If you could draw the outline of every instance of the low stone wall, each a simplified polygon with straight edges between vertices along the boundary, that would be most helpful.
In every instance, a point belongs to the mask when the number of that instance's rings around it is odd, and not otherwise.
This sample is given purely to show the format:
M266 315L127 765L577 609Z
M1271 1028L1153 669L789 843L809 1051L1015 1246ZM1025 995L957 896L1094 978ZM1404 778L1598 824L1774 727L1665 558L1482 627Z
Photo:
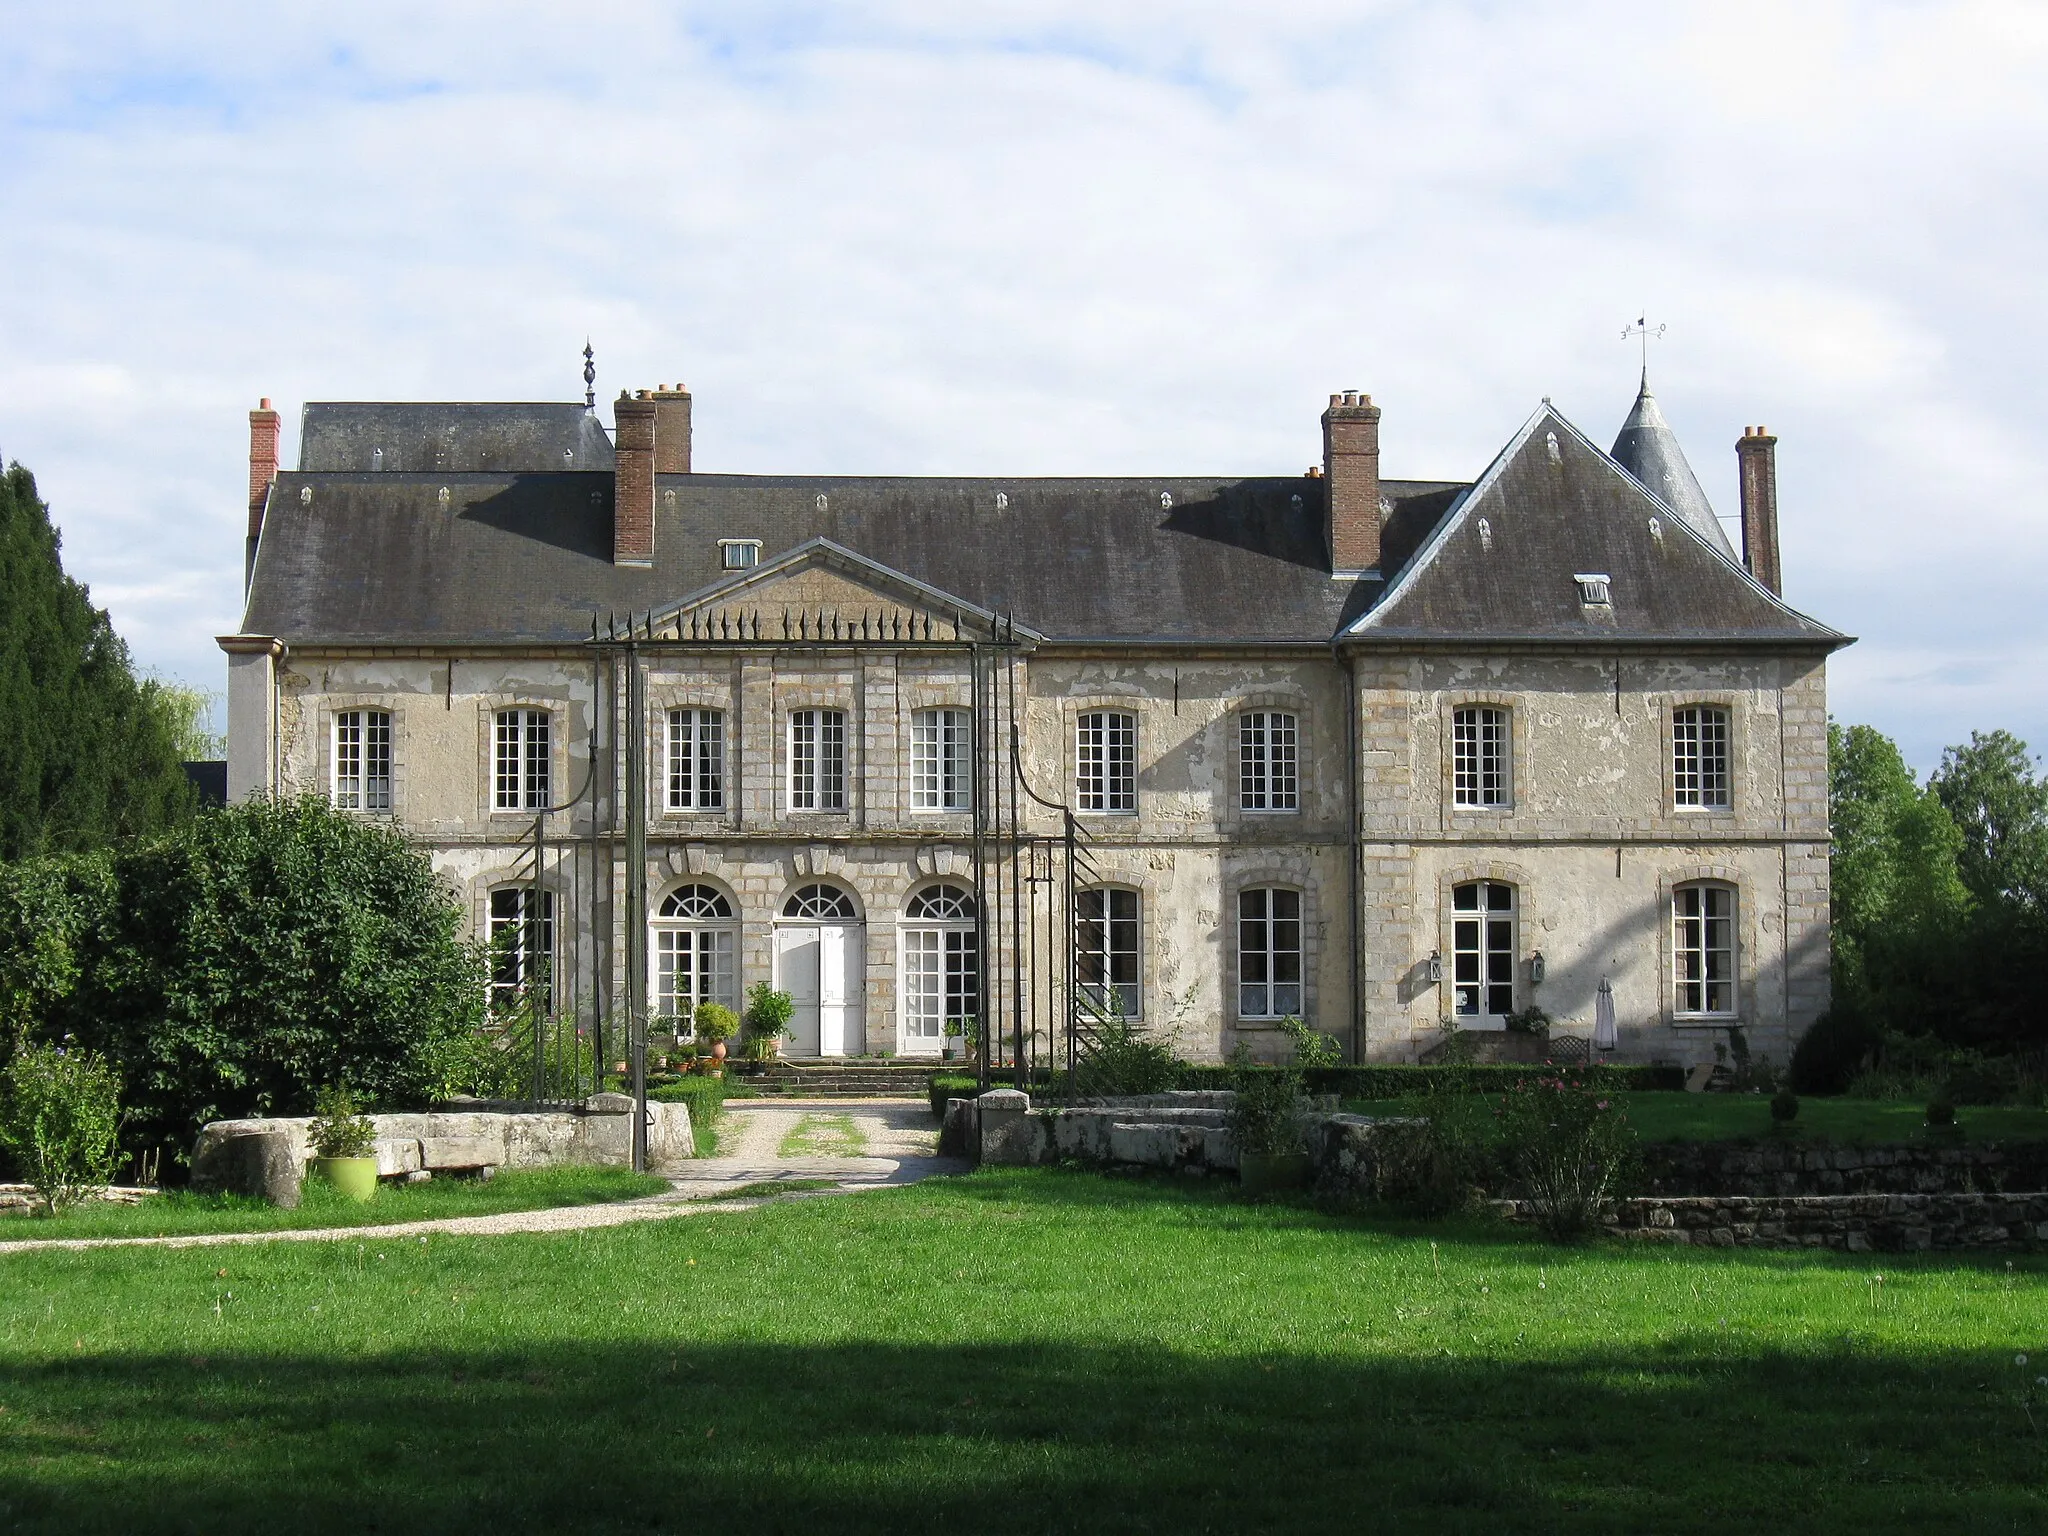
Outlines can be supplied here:
M1645 1192L1659 1195L1772 1197L1865 1194L1989 1193L2048 1189L2048 1142L1923 1145L1844 1146L1789 1142L1650 1143L1642 1147Z
M32 1187L26 1184L0 1183L0 1215L42 1209L42 1200ZM155 1188L135 1186L108 1186L97 1189L90 1197L95 1200L115 1204L135 1204L159 1192Z
M373 1148L380 1178L416 1178L440 1173L476 1175L501 1169L564 1165L631 1166L633 1098L622 1094L599 1094L570 1109L545 1111L453 1108L422 1113L371 1115L376 1137ZM283 1117L213 1122L201 1129L191 1166L194 1191L260 1194L279 1203L296 1203L297 1182L312 1154L308 1117ZM694 1157L694 1144L687 1105L650 1102L647 1135L648 1168L658 1172Z
M2015 1194L1879 1194L1773 1197L1650 1197L1620 1201L1606 1219L1611 1234L1635 1240L1723 1247L1821 1248L1852 1252L1899 1252L2031 1248L2048 1242L2048 1192ZM1530 1220L1527 1203L1503 1201L1494 1204L1509 1219Z

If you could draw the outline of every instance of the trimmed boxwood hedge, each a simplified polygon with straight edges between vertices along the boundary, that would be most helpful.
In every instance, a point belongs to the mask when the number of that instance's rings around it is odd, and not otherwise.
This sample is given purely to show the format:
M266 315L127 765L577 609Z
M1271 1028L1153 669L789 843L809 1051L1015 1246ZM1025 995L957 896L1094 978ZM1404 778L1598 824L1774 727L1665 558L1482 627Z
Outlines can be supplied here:
M1342 1098L1377 1100L1402 1098L1440 1088L1477 1092L1500 1091L1521 1080L1555 1069L1532 1064L1435 1066L1391 1065L1343 1066L1305 1071L1304 1086L1313 1094L1335 1094ZM1619 1091L1675 1091L1683 1088L1684 1072L1680 1067L1597 1064L1575 1069ZM956 1073L932 1073L927 1080L933 1117L942 1119L948 1098L973 1096L980 1090L977 1077ZM1179 1086L1184 1089L1227 1089L1234 1086L1238 1068L1222 1065L1184 1065ZM1280 1068L1254 1067L1247 1070L1263 1073Z
M931 1112L935 1119L943 1119L948 1100L955 1097L972 1098L980 1092L978 1077L960 1073L932 1073L928 1078L928 1096Z

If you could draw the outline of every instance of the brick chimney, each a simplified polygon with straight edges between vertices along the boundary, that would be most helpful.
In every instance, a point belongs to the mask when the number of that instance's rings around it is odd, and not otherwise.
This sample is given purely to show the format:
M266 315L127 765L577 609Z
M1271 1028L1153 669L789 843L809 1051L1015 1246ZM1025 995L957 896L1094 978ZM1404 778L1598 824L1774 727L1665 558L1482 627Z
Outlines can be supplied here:
M654 556L654 479L657 454L657 403L650 392L642 389L630 397L623 391L614 406L615 430L614 565L650 566Z
M659 474L687 474L691 472L691 426L692 396L679 382L671 390L659 387L649 393L656 407L655 424L654 473Z
M248 518L245 557L245 588L251 576L263 525L268 496L279 470L280 416L265 396L256 409L249 412L250 437Z
M1755 578L1775 595L1782 595L1775 464L1776 439L1762 426L1747 428L1737 446L1739 469L1742 548L1745 566Z
M1376 569L1380 563L1382 522L1379 462L1379 426L1381 411L1365 393L1349 390L1330 396L1329 407L1323 415L1324 471L1327 494L1327 538L1333 572L1352 572Z

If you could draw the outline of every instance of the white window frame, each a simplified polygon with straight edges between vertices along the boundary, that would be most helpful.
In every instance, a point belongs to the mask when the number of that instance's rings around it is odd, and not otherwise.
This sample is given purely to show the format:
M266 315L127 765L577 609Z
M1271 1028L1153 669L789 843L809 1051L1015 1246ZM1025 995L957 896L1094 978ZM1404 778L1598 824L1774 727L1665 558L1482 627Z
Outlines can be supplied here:
M1276 709L1247 710L1239 716L1239 809L1248 814L1283 814L1299 812L1299 717L1295 713Z
M392 717L389 711L371 709L338 710L333 717L331 794L335 807L373 814L389 814L393 809L393 750Z
M551 711L542 708L515 706L495 711L493 729L493 809L499 813L551 809L553 732Z
M1303 892L1287 886L1258 886L1241 889L1238 895L1237 932L1238 958L1238 1017L1243 1020L1277 1020L1305 1016L1303 925Z
M671 812L722 811L725 806L725 747L724 710L690 706L671 708L667 713L665 782L665 806Z
M1459 880L1451 892L1452 971L1450 976L1452 1017L1461 1028L1503 1029L1507 1016L1516 1011L1521 894L1515 885L1498 879ZM1472 907L1460 906L1461 894L1473 891ZM1495 905L1495 893L1505 893L1505 906Z
M847 716L843 710L819 708L791 709L787 727L788 761L787 789L789 810L813 814L843 814L847 807Z
M1726 811L1732 807L1732 753L1733 711L1723 705L1691 704L1675 707L1671 713L1672 791L1674 807L1681 811Z
M972 897L964 888L950 884L926 888L910 898L900 931L902 1020L905 1049L970 1037L977 1029L979 1017L979 955Z
M1691 880L1672 887L1671 953L1672 957L1672 1003L1675 1018L1686 1020L1727 1020L1739 1017L1739 890L1731 883L1718 880Z
M1512 715L1505 706L1474 704L1455 707L1452 714L1453 752L1453 806L1459 809L1488 810L1507 809L1512 803Z
M1137 813L1136 768L1137 715L1132 711L1110 708L1082 710L1075 718L1077 807L1082 813L1128 815Z
M1124 1017L1135 1021L1143 1015L1143 899L1138 889L1120 886L1096 886L1075 892L1075 973L1083 1005L1108 1016L1118 1010L1112 1002L1112 987Z
M913 711L912 717L910 809L917 814L971 811L971 762L973 727L969 710L943 707Z
M728 898L711 886L688 883L669 895L651 925L654 941L650 946L652 1011L681 1019L680 1034L693 1033L696 1007L712 1001L739 1012L738 940L739 926Z
M548 994L541 1000L544 1010L552 1007L555 942L555 910L554 891L541 889L538 924L532 922L535 890L530 884L498 886L489 892L486 923L492 969L490 987L491 1011L500 1017L524 1005L536 971L542 971ZM517 932L517 939L500 954L501 936L509 930Z

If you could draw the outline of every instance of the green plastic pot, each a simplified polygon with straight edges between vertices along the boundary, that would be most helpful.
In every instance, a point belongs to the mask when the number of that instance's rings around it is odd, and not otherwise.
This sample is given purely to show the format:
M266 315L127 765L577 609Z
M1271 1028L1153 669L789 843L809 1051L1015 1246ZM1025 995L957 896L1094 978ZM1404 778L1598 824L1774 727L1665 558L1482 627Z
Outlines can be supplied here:
M312 1167L315 1175L327 1181L345 1198L361 1203L370 1201L376 1193L378 1174L377 1158L372 1157L314 1158Z
M1239 1153L1239 1171L1241 1186L1248 1193L1257 1195L1305 1188L1308 1184L1310 1167L1308 1156L1303 1152L1285 1153Z

